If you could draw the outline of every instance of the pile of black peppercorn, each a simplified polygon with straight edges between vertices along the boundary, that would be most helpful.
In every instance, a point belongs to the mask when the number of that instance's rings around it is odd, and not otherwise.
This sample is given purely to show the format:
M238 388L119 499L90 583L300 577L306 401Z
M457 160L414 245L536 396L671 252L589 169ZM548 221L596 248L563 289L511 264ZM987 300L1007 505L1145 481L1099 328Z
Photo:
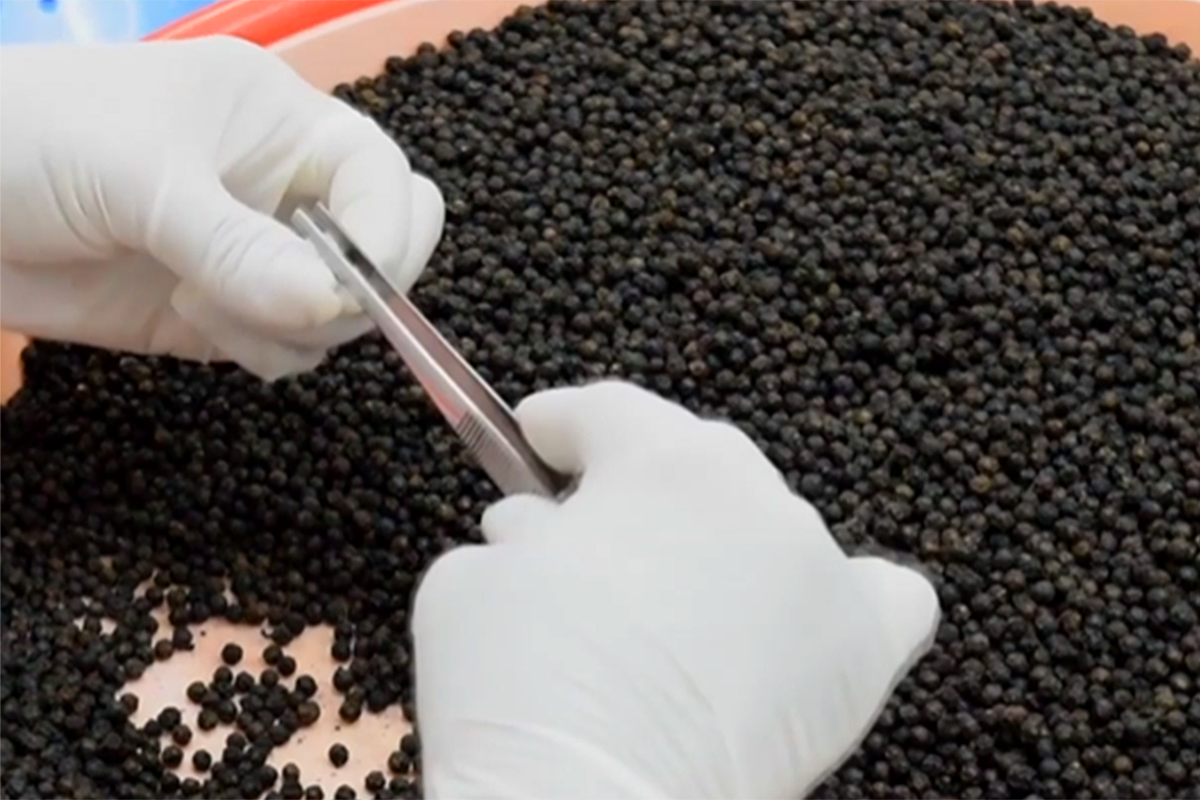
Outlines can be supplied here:
M621 377L744 427L850 548L880 547L917 555L934 574L946 615L933 651L904 683L860 751L818 791L825 797L1200 798L1200 69L1183 46L1100 23L1084 10L1019 3L559 2L509 18L496 32L460 34L335 92L382 123L447 197L446 235L413 298L508 399L602 376ZM160 738L131 724L121 684L190 643L187 627L215 617L267 626L282 647L309 625L334 624L343 716L412 702L407 612L420 571L446 549L477 539L476 519L496 495L382 341L374 335L337 351L316 373L267 385L236 370L38 343L26 355L27 385L2 413L2 792L9 797L163 797L185 792L162 759ZM368 782L378 797L414 793L377 773ZM235 791L212 780L185 788L209 798ZM173 631L156 631L150 611L166 602Z

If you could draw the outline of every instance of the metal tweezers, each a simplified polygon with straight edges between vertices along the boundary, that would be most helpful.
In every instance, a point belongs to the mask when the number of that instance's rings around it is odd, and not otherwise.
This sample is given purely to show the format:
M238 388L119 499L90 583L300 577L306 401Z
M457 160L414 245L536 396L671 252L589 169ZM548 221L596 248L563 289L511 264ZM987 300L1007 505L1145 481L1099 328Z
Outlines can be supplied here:
M311 243L336 277L385 336L480 466L505 495L528 493L555 499L568 490L571 480L547 466L523 437L512 411L424 316L362 253L321 203L297 209L292 216L292 226Z

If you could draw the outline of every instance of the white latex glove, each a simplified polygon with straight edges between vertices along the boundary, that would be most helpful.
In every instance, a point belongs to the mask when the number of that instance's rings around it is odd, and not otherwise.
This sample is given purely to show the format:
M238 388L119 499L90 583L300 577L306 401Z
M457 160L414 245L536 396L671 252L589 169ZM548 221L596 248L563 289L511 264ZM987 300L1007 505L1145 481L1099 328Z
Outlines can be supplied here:
M536 394L517 413L531 443L554 467L583 475L579 490L561 505L524 495L492 505L482 520L489 545L456 549L434 563L420 587L414 610L417 715L423 742L423 780L429 798L797 798L814 789L859 744L899 681L931 645L940 613L934 588L919 572L873 557L847 558L811 504L790 493L778 472L745 435L729 424L700 420L681 408L622 383Z
M363 250L406 289L417 279L441 235L445 209L438 189L425 178L414 175L402 151L367 117L309 85L275 55L238 39L218 37L184 42L116 45L4 47L0 52L0 257L0 325L31 336L197 360L232 360L267 380L316 367L328 349L353 339L372 327L308 244L282 223L300 199L322 199Z

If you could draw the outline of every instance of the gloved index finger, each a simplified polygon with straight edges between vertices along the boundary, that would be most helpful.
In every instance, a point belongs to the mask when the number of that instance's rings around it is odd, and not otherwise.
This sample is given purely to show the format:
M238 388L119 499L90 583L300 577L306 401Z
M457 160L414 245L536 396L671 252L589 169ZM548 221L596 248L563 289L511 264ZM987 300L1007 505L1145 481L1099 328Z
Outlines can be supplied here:
M326 198L332 215L368 257L404 291L415 282L441 236L444 220L444 204L440 193L428 180L413 173L406 155L374 121L334 99L320 95L316 100L318 111L293 188L294 192Z
M639 450L688 435L688 428L702 424L692 413L653 394L630 384L608 381L581 387L549 390L527 397L516 409L516 417L530 445L553 469L577 476L602 464L618 463L622 458L636 457Z

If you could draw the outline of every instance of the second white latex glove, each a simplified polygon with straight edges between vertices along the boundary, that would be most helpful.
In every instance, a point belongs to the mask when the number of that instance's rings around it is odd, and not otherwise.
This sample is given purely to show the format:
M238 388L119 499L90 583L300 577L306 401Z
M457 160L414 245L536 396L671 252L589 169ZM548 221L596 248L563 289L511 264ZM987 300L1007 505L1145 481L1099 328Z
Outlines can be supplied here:
M282 222L300 200L321 199L367 254L406 289L415 282L441 236L444 214L443 199L434 184L413 173L404 154L372 120L309 85L276 56L242 40L219 37L183 42L116 45L4 47L0 55L4 123L0 130L0 254L3 264L0 325L34 337L197 360L233 360L266 380L308 370L319 364L326 351L372 328L311 247Z
M897 684L931 644L939 617L936 591L921 573L874 557L846 557L811 504L789 492L781 476L746 436L729 424L700 420L683 409L628 385L608 383L535 395L517 413L532 445L556 468L583 475L579 489L561 505L528 496L508 498L487 510L482 528L491 545L456 549L434 563L418 592L414 613L417 714L423 745L423 781L429 798L797 798L810 791L846 758L863 738Z

